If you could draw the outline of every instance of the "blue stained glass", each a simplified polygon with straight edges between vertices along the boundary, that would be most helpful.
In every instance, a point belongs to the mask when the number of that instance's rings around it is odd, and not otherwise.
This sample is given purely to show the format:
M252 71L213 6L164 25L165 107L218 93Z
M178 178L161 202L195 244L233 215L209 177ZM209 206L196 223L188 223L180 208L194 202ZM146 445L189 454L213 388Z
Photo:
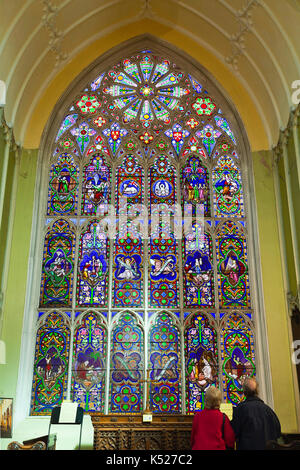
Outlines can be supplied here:
M111 356L110 404L110 412L115 413L140 413L143 408L142 392L143 388L142 383L144 365L143 358L143 336L142 329L137 325L134 317L131 314L127 313L122 315L118 322L114 327L112 335Z
M152 381L150 387L150 408L153 412L164 413L175 413L181 411L180 362L180 336L178 328L174 325L171 319L166 313L162 313L157 318L155 323L150 330L150 380Z

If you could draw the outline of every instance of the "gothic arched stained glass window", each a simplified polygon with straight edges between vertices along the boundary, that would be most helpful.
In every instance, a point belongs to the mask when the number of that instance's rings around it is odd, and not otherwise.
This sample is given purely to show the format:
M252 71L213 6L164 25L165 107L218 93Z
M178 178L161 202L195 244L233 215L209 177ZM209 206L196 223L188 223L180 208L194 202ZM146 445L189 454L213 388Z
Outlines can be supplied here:
M114 65L98 64L67 105L48 154L47 178L48 186L43 217L43 258L40 263L41 275L31 413L45 414L67 397L79 403L87 412L118 413L141 413L146 405L156 413L193 413L203 407L205 391L212 383L221 387L225 401L236 404L242 399L241 386L244 376L255 374L255 328L248 254L247 198L243 186L244 158L229 108L213 85L196 67L147 49L115 60Z

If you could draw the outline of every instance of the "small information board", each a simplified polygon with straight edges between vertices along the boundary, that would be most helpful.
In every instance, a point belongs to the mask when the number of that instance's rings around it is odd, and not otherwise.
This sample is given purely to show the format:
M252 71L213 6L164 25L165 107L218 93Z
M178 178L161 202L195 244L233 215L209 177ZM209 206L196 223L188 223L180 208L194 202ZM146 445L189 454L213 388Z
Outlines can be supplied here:
M232 420L233 414L233 407L231 403L222 403L220 406L220 411L225 414L226 414L230 421Z

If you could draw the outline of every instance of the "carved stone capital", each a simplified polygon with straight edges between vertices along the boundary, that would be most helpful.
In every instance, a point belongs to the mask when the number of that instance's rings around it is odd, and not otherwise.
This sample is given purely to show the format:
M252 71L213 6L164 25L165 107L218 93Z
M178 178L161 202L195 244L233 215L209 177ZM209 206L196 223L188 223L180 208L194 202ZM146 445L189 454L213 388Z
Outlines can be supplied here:
M298 128L300 124L300 105L298 105L296 109L292 112L292 125L293 129Z
M294 295L290 292L287 292L287 300L289 311L289 315L292 316L292 312L296 307L299 311L300 309L300 302L299 295Z
M277 146L273 148L273 169L277 167L279 162L282 157L282 148L281 144L278 144Z

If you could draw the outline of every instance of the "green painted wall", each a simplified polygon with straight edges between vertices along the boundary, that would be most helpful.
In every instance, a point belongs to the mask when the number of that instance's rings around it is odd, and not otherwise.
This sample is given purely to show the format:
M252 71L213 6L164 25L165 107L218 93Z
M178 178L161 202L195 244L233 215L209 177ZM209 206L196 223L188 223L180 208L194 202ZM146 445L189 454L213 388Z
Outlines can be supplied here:
M38 151L23 150L20 161L20 166L17 175L17 184L16 203L13 226L9 267L7 282L7 289L5 295L3 309L3 317L1 339L6 344L6 358L7 364L0 366L0 396L12 397L15 398L18 375L21 339L23 326L23 319L25 300L29 252L32 226L32 219L36 173L36 168Z
M276 201L272 164L273 158L271 151L253 152L253 166L254 176L260 251L263 288L264 303L272 380L274 403L274 407L280 419L284 432L297 432L297 419L291 357L291 341L288 323L289 321L286 304L280 245L277 216Z
M7 171L7 176L5 188L5 194L3 211L0 232L0 286L2 285L2 281L4 273L3 272L5 260L5 254L7 245L9 225L9 221L11 212L11 199L12 195L13 185L14 170L16 162L15 157L15 152L11 151L9 155L9 159ZM3 154L0 149L1 156L3 156Z

